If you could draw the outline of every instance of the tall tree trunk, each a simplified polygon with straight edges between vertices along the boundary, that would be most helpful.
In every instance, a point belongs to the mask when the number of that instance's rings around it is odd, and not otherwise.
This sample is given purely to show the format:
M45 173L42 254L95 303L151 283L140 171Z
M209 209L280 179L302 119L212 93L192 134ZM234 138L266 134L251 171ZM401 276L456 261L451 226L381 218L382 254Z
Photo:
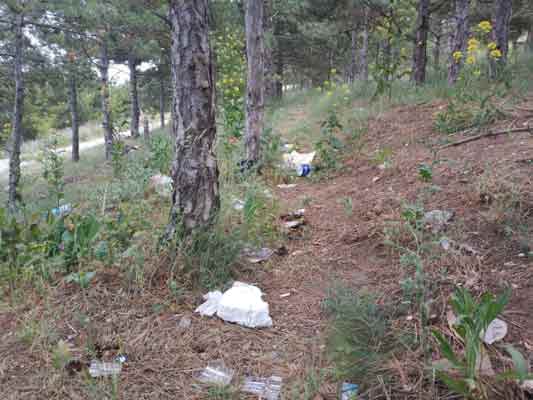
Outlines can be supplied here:
M144 140L147 142L145 143L149 143L151 134L150 129L150 127L148 115L145 114L144 116L143 125L144 125L143 132Z
M348 72L348 80L351 84L352 83L356 80L355 79L357 72L357 31L354 29L352 29L351 34L351 55L350 66Z
M469 21L471 0L455 0L455 32L453 40L453 45L451 51L449 68L448 73L448 80L449 84L454 84L458 77L464 61L461 59L457 61L454 58L454 52L461 52L464 58L466 49L468 34L469 36Z
M442 37L442 21L438 20L436 25L435 28L434 37L435 35L435 41L433 49L433 65L435 70L438 71L440 68L441 43Z
M109 86L109 63L108 48L106 38L102 36L100 46L100 61L98 67L100 72L101 92L102 126L104 132L105 146L105 159L110 161L113 148L113 129L111 117Z
M281 50L278 45L275 52L275 80L274 84L275 90L275 96L277 99L281 99L283 95L283 84L284 66L283 55Z
M418 11L416 31L413 55L412 75L411 79L418 85L424 84L426 77L427 55L427 44L429 29L430 7L430 0L419 0L418 7Z
M369 76L368 67L368 59L369 37L369 33L368 8L364 8L364 18L363 25L362 40L360 52L360 65L359 67L360 79L364 81L368 81Z
M22 67L23 61L23 37L24 15L21 11L17 16L15 28L15 41L14 45L15 49L14 66L15 92L14 106L9 153L9 176L8 199L8 209L13 212L17 209L17 204L21 198L19 191L19 183L21 174L20 161L20 156L22 140L22 124L24 97L24 84Z
M165 128L165 88L164 75L162 71L160 71L159 74L159 86L160 84L159 93L159 106L160 122L161 128Z
M527 39L526 43L527 49L531 52L533 52L533 28L530 28L527 35Z
M264 13L263 17L264 35L265 38L264 43L264 67L265 71L264 75L265 95L265 99L268 101L275 96L275 81L274 77L275 73L274 68L274 58L275 38L273 30L272 11L272 0L264 0Z
M506 64L509 50L509 37L510 25L512 10L512 0L495 0L495 6L493 12L493 31L492 33L493 39L501 53L501 58L497 60L491 57L491 77L494 78L498 75L497 70Z
M392 61L392 51L391 40L386 38L383 42L383 65L387 72L385 78L388 82L389 81L393 78L392 77L390 69Z
M264 104L264 43L263 20L263 0L248 0L246 4L245 17L246 42L247 62L247 88L246 107L245 138L246 160L253 162L258 161L260 150L260 138L263 130Z
M78 103L77 84L76 73L74 67L73 62L71 62L68 81L69 91L68 101L71 118L72 146L72 161L78 162L80 158L79 149L79 126Z
M137 67L138 61L133 53L128 54L128 64L130 79L130 93L131 113L131 117L130 128L131 136L136 138L140 135L139 131L140 111L138 95L138 90Z
M173 80L173 88L175 120L172 127L176 130L176 148L172 173L174 189L172 199L172 206L169 225L167 231L167 237L172 237L180 224L185 233L189 234L195 229L209 226L219 208L218 168L214 152L216 136L215 111L215 87L212 54L209 43L208 8L208 0L170 0L170 17L172 25L172 58L173 77L180 76L180 81Z

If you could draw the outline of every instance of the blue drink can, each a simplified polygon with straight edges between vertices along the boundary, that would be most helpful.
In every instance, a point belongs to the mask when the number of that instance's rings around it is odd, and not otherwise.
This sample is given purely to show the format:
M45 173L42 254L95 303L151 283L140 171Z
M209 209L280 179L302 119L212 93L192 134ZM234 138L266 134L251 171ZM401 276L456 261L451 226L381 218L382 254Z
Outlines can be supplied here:
M301 177L305 177L309 175L311 172L311 166L308 164L302 164L298 166L297 171L297 175Z

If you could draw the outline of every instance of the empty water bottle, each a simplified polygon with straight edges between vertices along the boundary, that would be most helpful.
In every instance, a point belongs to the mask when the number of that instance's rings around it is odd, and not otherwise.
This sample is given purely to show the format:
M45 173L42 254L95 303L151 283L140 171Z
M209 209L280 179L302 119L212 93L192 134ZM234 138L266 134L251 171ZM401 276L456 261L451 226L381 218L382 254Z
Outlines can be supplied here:
M114 362L104 362L96 360L92 360L89 369L89 374L93 377L102 377L118 375L122 369L122 363Z
M278 376L272 376L268 378L256 377L249 377L245 379L244 383L240 389L244 392L249 393L257 395L262 399L269 400L278 400L280 395L282 384L282 378Z

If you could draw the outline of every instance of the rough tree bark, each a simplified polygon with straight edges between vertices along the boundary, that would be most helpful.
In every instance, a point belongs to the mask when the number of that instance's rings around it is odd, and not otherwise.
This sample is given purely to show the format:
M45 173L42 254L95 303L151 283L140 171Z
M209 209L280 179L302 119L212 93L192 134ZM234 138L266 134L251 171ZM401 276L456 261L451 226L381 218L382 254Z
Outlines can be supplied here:
M360 60L359 73L360 79L364 81L368 81L369 76L368 67L368 57L369 39L368 12L368 8L364 8L364 13L363 27L362 36L362 40L360 52Z
M502 55L500 59L497 61L491 58L491 66L490 70L492 79L496 77L498 68L505 65L507 63L507 59L509 48L509 38L510 24L512 12L512 0L495 0L493 15L493 29L492 33L493 39Z
M448 80L449 84L455 84L463 64L463 60L456 61L453 56L455 52L460 52L464 55L466 50L467 40L469 33L469 21L471 0L455 0L455 31L451 50L450 61L448 72Z
M151 131L150 133L150 128L149 119L147 115L144 116L143 125L144 125L143 132L144 139L147 143L150 141Z
M424 84L426 77L427 55L427 43L429 30L430 8L430 0L419 0L418 7L417 21L413 55L412 70L412 74L411 79L418 85Z
M272 11L272 0L264 0L264 9L263 22L265 39L264 42L264 71L265 98L267 101L275 97L276 92L274 74L275 76L274 65L274 58L275 39L273 30Z
M8 209L13 212L17 209L17 204L21 199L19 191L19 184L21 172L20 165L20 156L22 140L22 122L24 98L24 83L22 66L23 62L23 37L24 15L21 11L16 17L16 21L14 31L15 36L14 43L14 69L15 91L14 108L12 122L12 127L9 150L9 176L8 199Z
M533 28L530 28L529 32L528 30L528 34L526 44L527 48L529 51L533 51Z
M130 53L128 56L128 64L130 79L129 83L130 95L131 117L130 124L130 128L131 136L136 138L140 135L139 131L140 115L140 111L138 95L138 88L137 69L138 61L134 54Z
M434 37L435 35L435 41L433 49L433 65L435 70L438 71L440 68L441 43L442 39L442 31L443 33L442 25L442 21L438 20L435 26Z
M246 109L245 132L245 142L246 158L248 161L255 162L259 159L260 147L260 138L263 130L264 104L264 43L263 20L263 0L248 0L246 4L245 17L246 42L247 62L247 86Z
M348 81L352 84L355 80L357 72L357 32L354 28L351 31L351 55L350 66L348 72Z
M176 149L172 173L174 189L172 199L172 206L169 225L167 231L167 237L172 237L180 224L185 234L189 234L194 230L209 226L219 208L218 169L214 151L216 136L215 113L215 88L211 49L209 43L208 8L208 0L170 0L170 17L172 25L172 59L173 77L180 76L179 82L173 78L174 114L173 129L176 129Z
M101 38L100 45L100 59L98 67L100 73L101 93L102 127L104 132L105 146L105 159L110 161L113 148L113 129L111 117L109 86L109 60L107 43L105 38Z
M77 83L76 74L72 61L71 64L68 79L69 94L68 97L68 103L71 116L71 123L72 145L72 161L78 162L80 158L79 149L79 125L78 104Z
M159 74L159 86L160 84L159 93L159 106L160 122L161 128L165 128L165 88L164 75L162 71L160 69Z

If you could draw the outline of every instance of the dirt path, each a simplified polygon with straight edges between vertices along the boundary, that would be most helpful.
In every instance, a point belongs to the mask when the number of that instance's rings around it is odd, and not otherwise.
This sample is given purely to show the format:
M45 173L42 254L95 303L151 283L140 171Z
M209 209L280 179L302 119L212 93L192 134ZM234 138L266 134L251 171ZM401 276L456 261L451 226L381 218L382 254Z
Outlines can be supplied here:
M304 399L302 385L312 375L317 382L309 400L337 399L336 382L331 376L326 379L315 378L332 365L325 355L328 318L320 307L329 289L337 284L377 293L381 302L401 303L403 297L400 281L410 274L400 263L398 253L383 245L385 228L400 220L403 204L421 202L426 209L452 209L456 217L445 235L475 248L476 254L448 254L425 267L438 287L432 287L434 326L446 326L446 297L456 284L464 285L477 293L487 290L497 292L509 284L513 289L513 295L504 317L511 324L507 340L531 356L533 345L533 316L529 312L533 295L532 259L523 257L523 245L516 236L504 234L505 223L500 219L498 202L510 189L506 184L515 181L514 194L520 194L523 208L533 210L532 165L522 161L533 158L533 140L528 134L482 140L447 150L438 156L441 161L434 165L431 185L419 179L418 168L421 163L431 164L433 160L428 144L441 142L442 136L433 132L431 118L419 118L434 112L436 105L401 107L371 120L362 152L349 155L339 173L318 182L301 178L294 189L277 189L278 195L287 210L305 207L307 225L287 243L288 255L275 257L265 264L241 267L238 279L256 284L262 289L269 304L275 327L263 330L246 329L214 318L202 318L192 312L202 299L192 295L160 313L156 306L175 302L169 297L164 277L151 276L152 286L139 294L128 293L124 288L124 277L120 271L110 270L99 272L95 283L85 295L63 284L45 306L37 297L35 313L57 324L59 338L71 337L73 355L85 355L87 343L97 343L105 359L123 350L129 358L119 380L120 398L129 399L215 399L196 385L193 376L210 361L221 359L240 377L247 375L282 376L284 380L284 399ZM0 312L0 326L7 326L7 333L0 332L0 394L9 387L9 399L36 399L93 398L98 389L110 390L105 382L97 382L92 389L81 378L58 382L51 372L51 353L38 347L30 348L17 338L24 321L14 313ZM409 359L399 359L394 366L383 366L390 378L387 396L376 388L376 398L423 399L422 360L411 354ZM390 166L383 170L375 160L376 150L390 148ZM414 333L419 328L417 317L394 322ZM191 319L191 327L184 329L176 327L183 316ZM80 321L83 315L90 316L90 323L84 326ZM484 195L493 197L493 201L483 201Z

